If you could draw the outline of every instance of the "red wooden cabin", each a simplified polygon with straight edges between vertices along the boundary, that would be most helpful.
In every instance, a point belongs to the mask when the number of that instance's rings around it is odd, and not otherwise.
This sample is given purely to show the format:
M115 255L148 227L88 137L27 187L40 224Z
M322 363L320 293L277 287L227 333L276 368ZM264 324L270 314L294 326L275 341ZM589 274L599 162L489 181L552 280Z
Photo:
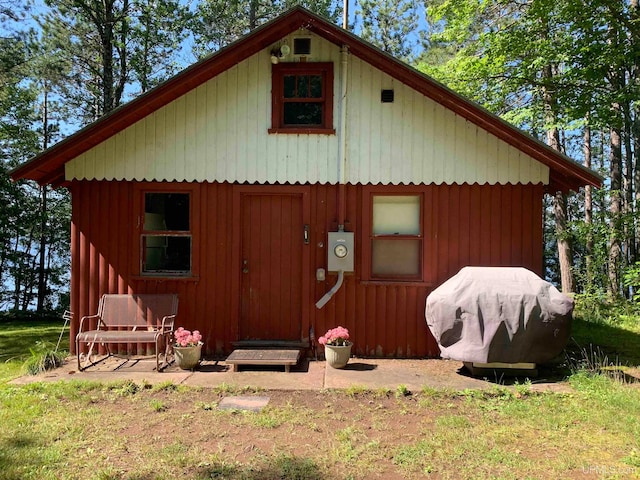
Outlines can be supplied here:
M45 151L14 171L11 176L68 188L72 194L72 262L71 307L76 319L95 312L102 293L179 293L178 325L202 331L207 354L229 354L234 342L251 340L308 342L312 329L317 336L340 324L350 329L356 354L368 356L421 357L440 353L424 322L425 299L429 292L465 266L524 266L542 275L542 202L544 193L600 184L600 177L407 65L298 6ZM328 232L353 232L347 259L354 263L345 273L343 285L323 308L315 305L337 282L337 271L327 270L334 258Z

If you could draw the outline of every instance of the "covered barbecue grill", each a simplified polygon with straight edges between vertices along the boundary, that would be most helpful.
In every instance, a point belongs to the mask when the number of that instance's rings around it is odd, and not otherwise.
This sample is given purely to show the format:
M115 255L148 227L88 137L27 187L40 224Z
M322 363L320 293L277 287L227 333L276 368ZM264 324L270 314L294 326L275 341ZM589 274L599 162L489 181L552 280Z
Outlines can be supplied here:
M525 363L543 364L559 356L569 340L573 306L573 300L560 292L551 284L525 268L515 267L465 267L430 294L427 299L425 314L427 324L439 345L442 357L467 362L474 362L483 364L498 363L510 364Z

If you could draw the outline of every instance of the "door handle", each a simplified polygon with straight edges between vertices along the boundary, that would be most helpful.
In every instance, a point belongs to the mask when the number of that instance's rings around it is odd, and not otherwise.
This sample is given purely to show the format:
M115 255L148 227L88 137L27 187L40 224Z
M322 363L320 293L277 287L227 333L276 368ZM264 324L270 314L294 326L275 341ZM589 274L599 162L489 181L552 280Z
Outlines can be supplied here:
M245 274L249 273L248 264L248 260L243 260L243 265L242 272Z

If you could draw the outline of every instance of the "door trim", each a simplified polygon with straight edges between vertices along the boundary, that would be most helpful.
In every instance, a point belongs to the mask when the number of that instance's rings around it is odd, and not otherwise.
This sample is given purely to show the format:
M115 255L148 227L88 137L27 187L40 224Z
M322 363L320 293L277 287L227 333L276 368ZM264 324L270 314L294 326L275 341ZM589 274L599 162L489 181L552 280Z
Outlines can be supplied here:
M242 258L241 257L241 219L242 197L246 195L300 195L302 199L302 206L303 224L310 224L311 213L310 202L310 186L300 185L234 185L232 196L232 258L231 293L232 297L230 327L231 325L231 333L230 337L232 342L239 340L239 334L241 318L241 311L240 307ZM310 325L309 299L310 295L310 247L314 241L310 241L308 245L303 245L302 256L301 323L301 332L302 338L307 338ZM300 232L300 242L304 233Z

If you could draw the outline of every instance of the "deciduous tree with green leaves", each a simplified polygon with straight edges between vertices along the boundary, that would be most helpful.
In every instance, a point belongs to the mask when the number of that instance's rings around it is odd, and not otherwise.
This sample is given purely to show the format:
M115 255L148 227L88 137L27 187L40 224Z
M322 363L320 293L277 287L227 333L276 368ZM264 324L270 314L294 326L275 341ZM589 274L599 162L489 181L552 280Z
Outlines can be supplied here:
M635 224L640 173L637 160L637 137L639 86L638 76L639 42L638 2L598 0L587 2L572 0L498 0L477 2L472 0L427 0L426 4L432 30L427 43L436 47L440 55L424 54L420 68L548 143L551 147L576 157L584 155L587 165L602 164L607 175L606 193L598 204L592 202L592 192L588 189L588 197L555 195L554 207L558 262L548 264L555 269L558 265L564 291L591 288L595 285L576 285L572 277L577 273L582 282L602 281L602 277L577 271L572 265L576 259L574 252L587 252L591 255L603 249L593 243L604 240L592 222L605 212L610 232L607 244L608 258L606 265L594 266L608 272L608 281L595 286L607 290L612 297L622 292L621 273L626 263L632 263L638 242ZM575 221L584 214L586 229L577 229ZM591 148L593 135L602 143L598 149ZM442 60L438 65L425 63L435 58ZM589 263L579 261L580 269ZM584 198L586 206L575 200ZM594 214L593 208L604 209Z

